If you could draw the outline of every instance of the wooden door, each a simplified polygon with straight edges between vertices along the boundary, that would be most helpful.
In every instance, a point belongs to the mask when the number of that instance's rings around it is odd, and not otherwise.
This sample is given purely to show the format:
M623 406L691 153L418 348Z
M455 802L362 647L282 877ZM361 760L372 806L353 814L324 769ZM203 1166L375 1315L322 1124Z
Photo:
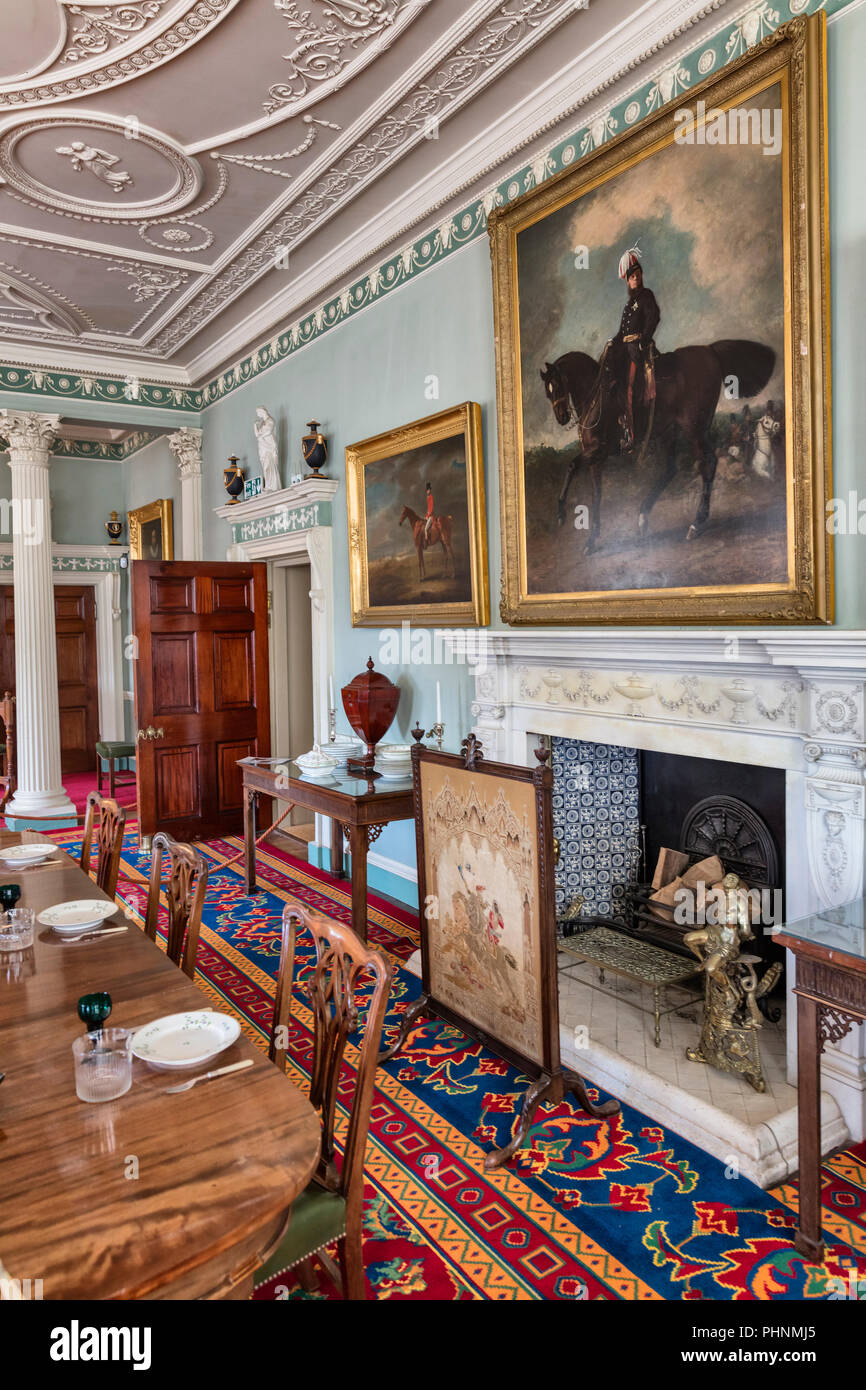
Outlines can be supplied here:
M55 585L54 594L62 775L95 770L95 745L99 735L95 597L92 585L71 586ZM14 619L14 593L12 585L4 585L0 590L0 692L15 689Z
M140 833L146 837L163 828L178 839L203 839L242 830L242 777L236 761L248 755L268 755L270 744L266 566L262 564L152 561L133 561L131 569L133 631L137 641L136 690L137 763Z

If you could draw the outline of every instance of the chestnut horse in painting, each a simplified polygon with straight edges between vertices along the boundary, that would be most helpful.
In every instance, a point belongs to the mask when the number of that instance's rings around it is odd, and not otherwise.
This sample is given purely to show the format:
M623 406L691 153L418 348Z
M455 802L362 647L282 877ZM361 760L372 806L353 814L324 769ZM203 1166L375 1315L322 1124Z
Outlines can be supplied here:
M429 546L440 543L449 562L452 578L456 573L456 567L451 540L453 519L451 515L434 516L430 531ZM419 516L410 506L404 505L400 519L400 527L407 518L411 526L418 560L419 580L426 579L424 560L426 518Z
M638 534L647 537L651 509L677 473L677 447L684 444L700 473L702 485L695 516L686 534L687 541L700 534L708 522L717 459L709 435L722 386L730 383L739 400L758 395L768 384L775 364L775 351L762 343L746 340L725 340L706 345L685 346L655 358L656 397L651 415L646 403L635 407L636 438L641 442L635 452L635 467L642 468L649 447L658 465L639 508ZM577 425L576 449L558 498L558 520L564 523L567 492L581 464L589 465L592 489L587 554L598 548L602 493L602 466L609 456L621 454L618 417L622 391L612 354L606 350L599 363L583 352L568 352L539 372L556 420L562 428Z

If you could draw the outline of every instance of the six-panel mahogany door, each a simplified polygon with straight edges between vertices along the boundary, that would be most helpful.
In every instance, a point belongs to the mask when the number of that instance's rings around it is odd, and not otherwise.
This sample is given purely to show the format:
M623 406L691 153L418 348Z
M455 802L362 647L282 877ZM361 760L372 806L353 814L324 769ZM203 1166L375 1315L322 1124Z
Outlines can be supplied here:
M242 778L236 762L244 756L269 754L270 738L266 565L258 564L152 561L133 561L131 568L133 633L137 640L136 681L137 764L140 834L146 837L163 828L179 839L201 839L242 830Z
M95 597L92 585L55 585L54 593L62 774L95 770L95 744L99 736ZM14 594L12 585L3 585L0 589L0 694L7 689L15 690L14 619Z

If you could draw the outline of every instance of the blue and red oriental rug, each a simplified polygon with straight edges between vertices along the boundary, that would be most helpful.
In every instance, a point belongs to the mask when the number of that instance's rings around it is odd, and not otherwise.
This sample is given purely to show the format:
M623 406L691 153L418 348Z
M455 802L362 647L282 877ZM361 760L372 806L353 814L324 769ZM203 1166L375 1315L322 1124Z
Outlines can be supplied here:
M809 1265L792 1247L798 1192L793 1182L766 1193L744 1178L729 1177L722 1163L629 1106L609 1120L593 1120L568 1100L539 1111L529 1142L506 1167L488 1175L482 1167L485 1151L508 1140L527 1082L507 1062L440 1021L421 1023L401 1056L378 1071L368 1147L365 1256L369 1296L378 1299L825 1300L842 1285L856 1290L866 1278L866 1144L831 1157L823 1169L823 1221L829 1251L823 1266ZM258 861L260 893L250 899L244 892L241 862L229 865L241 842L233 838L201 846L211 866L196 980L215 1006L235 1012L249 1038L266 1049L279 949L282 905L290 894L343 921L350 921L349 888L308 865L263 846ZM415 916L372 896L368 935L396 966L386 1033L393 1038L401 1016L420 989L420 981L402 966L418 945ZM150 861L139 860L134 827L125 840L119 895L143 922ZM291 1075L306 1088L311 1059L310 1015L296 991L290 1045ZM339 1298L323 1272L318 1294L305 1294L289 1275L257 1290L258 1299ZM341 1095L350 1096L356 1051L350 1044ZM301 934L302 974L310 969L312 953ZM72 847L77 832L62 832L56 838Z

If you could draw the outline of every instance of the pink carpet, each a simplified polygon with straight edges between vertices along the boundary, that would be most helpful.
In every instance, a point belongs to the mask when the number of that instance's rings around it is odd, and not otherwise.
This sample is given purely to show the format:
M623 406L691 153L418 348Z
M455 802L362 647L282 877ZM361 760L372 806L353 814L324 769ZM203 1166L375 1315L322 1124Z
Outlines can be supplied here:
M81 773L71 773L63 776L63 784L67 794L74 803L79 814L83 814L86 808L86 799L89 792L97 789L96 769ZM129 782L122 785L116 785L115 796L120 805L136 811L136 782ZM103 774L102 795L109 796L107 774Z

